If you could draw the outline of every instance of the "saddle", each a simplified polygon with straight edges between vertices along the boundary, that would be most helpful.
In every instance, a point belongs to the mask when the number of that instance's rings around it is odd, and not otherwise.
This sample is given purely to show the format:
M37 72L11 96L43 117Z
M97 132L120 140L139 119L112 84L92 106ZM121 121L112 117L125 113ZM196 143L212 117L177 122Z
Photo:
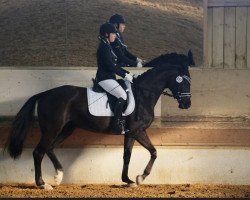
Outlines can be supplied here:
M117 98L105 91L96 81L96 80L92 79L93 83L93 87L91 87L87 88L88 105L90 113L95 116L113 116L114 111L114 107L117 100ZM124 81L123 79L119 79L118 82L126 92L127 94L127 99L125 105L124 103L123 112L123 116L126 116L132 113L135 107L135 103L134 96L132 91L130 82L128 81Z

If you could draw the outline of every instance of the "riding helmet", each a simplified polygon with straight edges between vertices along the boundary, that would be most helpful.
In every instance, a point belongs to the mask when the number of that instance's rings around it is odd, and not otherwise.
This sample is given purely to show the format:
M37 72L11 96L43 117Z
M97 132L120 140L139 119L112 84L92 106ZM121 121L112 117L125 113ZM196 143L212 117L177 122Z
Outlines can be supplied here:
M119 25L121 23L125 24L125 20L123 16L118 14L114 14L116 15L111 16L109 21L110 23Z
M114 25L108 22L105 23L100 26L99 36L100 35L101 37L105 37L106 39L106 34L114 33L118 32L117 31Z

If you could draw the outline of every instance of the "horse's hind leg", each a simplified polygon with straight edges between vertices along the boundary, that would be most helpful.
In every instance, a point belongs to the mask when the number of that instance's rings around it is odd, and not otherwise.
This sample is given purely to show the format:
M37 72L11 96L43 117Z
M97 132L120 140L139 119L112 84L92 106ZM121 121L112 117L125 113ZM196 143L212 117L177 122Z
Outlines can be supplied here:
M53 149L62 142L70 135L71 135L75 128L75 126L71 123L70 122L66 124L63 129L58 135L54 141L53 144L47 152L48 157L49 157L53 164L56 172L56 174L54 177L56 185L60 185L62 181L63 177L63 168L61 164L57 158L55 154Z
M53 150L54 149L52 149L48 151L47 154L48 156L52 162L56 171L56 175L54 177L55 183L56 185L60 185L62 181L63 177L63 168L61 164L57 158Z
M35 178L36 184L39 188L44 189L50 190L53 189L50 185L45 183L42 178L41 165L42 160L44 156L44 154L50 152L49 154L51 157L53 164L60 168L59 164L60 165L61 165L55 156L53 156L53 151L51 151L54 147L56 138L58 137L56 133L60 133L61 131L61 127L52 129L54 130L44 127L46 126L41 126L41 122L40 125L42 134L41 139L39 143L33 152L34 163L35 167Z
M35 177L36 185L41 188L44 189L50 190L54 189L50 185L45 183L42 178L41 165L42 160L47 150L46 145L43 144L45 144L43 138L41 138L41 140L34 150L33 153L34 162L35 170Z

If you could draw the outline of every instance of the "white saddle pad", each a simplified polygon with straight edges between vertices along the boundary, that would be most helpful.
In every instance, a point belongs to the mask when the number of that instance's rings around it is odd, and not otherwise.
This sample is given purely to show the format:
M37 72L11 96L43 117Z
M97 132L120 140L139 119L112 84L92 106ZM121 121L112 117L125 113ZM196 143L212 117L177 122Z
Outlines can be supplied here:
M92 115L97 116L113 116L114 114L111 110L109 104L107 104L108 99L106 93L97 93L92 90L92 87L88 87L87 90L88 105L89 111ZM123 114L123 116L126 116L131 114L134 110L135 106L135 102L133 94L131 87L131 85L129 81L125 81L129 91L127 92L129 93L128 104L127 108Z

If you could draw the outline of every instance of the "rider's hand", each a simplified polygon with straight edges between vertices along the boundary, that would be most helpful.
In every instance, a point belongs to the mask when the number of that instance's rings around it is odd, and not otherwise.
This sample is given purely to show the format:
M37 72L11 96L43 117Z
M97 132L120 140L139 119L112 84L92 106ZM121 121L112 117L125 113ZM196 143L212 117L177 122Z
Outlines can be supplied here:
M125 78L127 80L131 83L133 83L133 76L130 74L126 73Z
M140 75L138 74L133 74L133 78L137 79L136 78Z
M136 61L142 63L144 61L142 59L138 58L137 57Z
M141 62L138 62L137 64L137 68L142 68L143 66Z

